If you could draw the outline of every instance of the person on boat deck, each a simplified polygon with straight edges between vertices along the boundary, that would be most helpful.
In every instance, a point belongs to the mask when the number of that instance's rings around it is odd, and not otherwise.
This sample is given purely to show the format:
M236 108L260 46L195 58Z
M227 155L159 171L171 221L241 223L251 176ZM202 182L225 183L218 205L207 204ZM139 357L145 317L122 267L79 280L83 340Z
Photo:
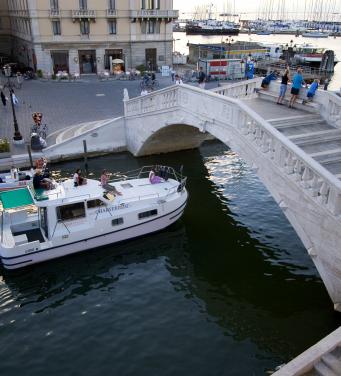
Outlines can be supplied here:
M149 180L151 184L157 184L162 182L162 178L156 175L155 170L156 169L152 168L149 174Z
M107 170L105 169L103 169L102 172L100 179L101 184L102 188L106 190L107 191L113 192L113 193L118 195L122 195L122 193L118 191L117 190L116 188L108 183L109 179L109 174Z
M43 157L40 158L35 161L35 168L38 169L44 169L44 166L45 168L47 162L45 158Z
M44 189L48 190L52 188L52 183L50 179L44 178L43 174L41 169L36 169L36 171L33 178L33 185L34 189Z
M79 186L84 185L87 183L87 179L82 176L82 172L81 169L78 168L75 173L73 177L75 187Z

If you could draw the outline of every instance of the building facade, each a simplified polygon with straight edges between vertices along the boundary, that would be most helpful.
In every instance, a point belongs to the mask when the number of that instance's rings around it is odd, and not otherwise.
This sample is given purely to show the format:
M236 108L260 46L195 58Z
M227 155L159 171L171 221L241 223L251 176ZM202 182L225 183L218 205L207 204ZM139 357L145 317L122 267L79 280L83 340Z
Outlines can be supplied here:
M113 61L119 59L124 69L128 69L143 65L150 70L157 70L161 65L172 65L172 48L173 42L172 21L178 17L178 11L173 10L173 0L8 0L8 17L2 15L0 23L6 23L10 20L12 55L25 64L35 69L40 69L44 74L50 75L64 69L70 73L91 74L113 69Z

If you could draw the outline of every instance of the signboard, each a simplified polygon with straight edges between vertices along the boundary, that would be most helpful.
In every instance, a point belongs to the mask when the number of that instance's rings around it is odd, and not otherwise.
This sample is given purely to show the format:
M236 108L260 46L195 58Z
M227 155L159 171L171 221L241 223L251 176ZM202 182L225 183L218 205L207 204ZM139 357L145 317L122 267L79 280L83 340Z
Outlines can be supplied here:
M162 66L161 70L162 76L163 77L169 77L170 75L170 67L168 66Z

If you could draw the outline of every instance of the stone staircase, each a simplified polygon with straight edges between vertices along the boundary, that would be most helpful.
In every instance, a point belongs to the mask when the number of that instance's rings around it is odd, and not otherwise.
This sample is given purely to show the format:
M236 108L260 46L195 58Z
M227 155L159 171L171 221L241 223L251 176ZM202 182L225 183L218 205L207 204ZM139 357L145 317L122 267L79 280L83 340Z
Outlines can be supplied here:
M287 118L271 119L268 121L279 131L305 152L338 178L341 179L341 130L330 125L318 114L307 114L303 115L293 116Z
M95 121L82 123L67 127L52 134L47 137L47 142L49 146L52 145L59 144L69 139L71 139L84 133L91 130L94 130L103 126L113 121L113 119L104 119L106 120Z
M313 367L312 369L307 372L302 374L302 376L341 376L341 348L337 346L337 348L330 352L323 355Z

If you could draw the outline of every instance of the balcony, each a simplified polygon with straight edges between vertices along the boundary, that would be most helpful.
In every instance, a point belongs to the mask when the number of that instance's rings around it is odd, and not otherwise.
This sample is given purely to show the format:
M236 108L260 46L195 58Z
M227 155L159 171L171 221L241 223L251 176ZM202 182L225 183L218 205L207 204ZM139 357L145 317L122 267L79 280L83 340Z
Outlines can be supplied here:
M118 13L116 9L107 9L106 14L107 18L112 18L112 17L116 18L118 15Z
M153 9L147 10L144 9L136 11L131 11L130 17L134 19L169 19L167 20L177 19L179 16L179 11L177 10L163 10Z
M49 14L50 18L60 18L60 10L58 9L50 9Z
M82 9L78 9L76 10L72 10L72 17L74 22L77 20L82 20L86 19L90 21L91 20L95 20L96 18L96 11L94 10Z

